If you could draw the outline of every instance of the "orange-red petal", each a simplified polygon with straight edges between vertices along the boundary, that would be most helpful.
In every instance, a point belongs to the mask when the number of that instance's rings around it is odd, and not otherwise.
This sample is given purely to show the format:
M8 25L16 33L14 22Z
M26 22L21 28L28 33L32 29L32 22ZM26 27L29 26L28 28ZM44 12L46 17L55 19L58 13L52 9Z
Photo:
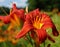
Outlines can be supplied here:
M41 43L45 41L47 37L47 34L45 30L44 29L40 29L36 31L37 35L39 38L39 40Z
M29 24L24 24L23 28L21 30L17 35L16 38L20 38L24 36L25 34L26 36L26 32L27 33L32 29L34 28Z
M59 33L56 28L54 24L53 23L52 32L54 36L58 36L59 34Z
M42 21L44 24L43 28L45 29L50 28L52 28L52 32L54 36L58 36L59 34L54 24L48 15L44 14L42 14Z
M14 14L18 15L16 16L23 20L25 20L24 10L22 9L18 10L17 8L15 11L14 9L10 15L12 19L13 17L14 19Z
M0 20L4 22L6 24L10 22L10 16L0 16Z

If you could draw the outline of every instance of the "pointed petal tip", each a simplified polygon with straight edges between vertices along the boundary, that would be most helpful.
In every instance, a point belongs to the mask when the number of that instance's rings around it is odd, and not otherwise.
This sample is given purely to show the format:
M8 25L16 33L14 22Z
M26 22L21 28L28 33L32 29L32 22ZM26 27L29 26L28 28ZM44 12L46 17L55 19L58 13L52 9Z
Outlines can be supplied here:
M59 35L59 31L58 33L57 29L51 29L54 31L52 32L54 36L58 36Z
M17 39L21 38L22 36L23 38L23 33L19 32L15 37Z
M57 32L52 34L55 36L58 36L60 34Z
M17 36L14 38L19 39L19 37Z
M22 37L20 33L16 35L15 38L16 39L18 39Z

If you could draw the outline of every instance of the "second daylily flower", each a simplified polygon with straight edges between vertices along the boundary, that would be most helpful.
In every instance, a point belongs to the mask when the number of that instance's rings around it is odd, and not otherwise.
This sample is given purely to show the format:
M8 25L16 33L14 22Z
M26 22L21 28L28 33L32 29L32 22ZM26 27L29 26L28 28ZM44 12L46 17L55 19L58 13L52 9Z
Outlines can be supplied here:
M10 23L12 18L13 19L15 20L14 17L16 16L24 21L24 10L22 9L18 10L20 9L17 9L16 4L13 4L13 8L11 10L9 15L5 16L0 16L0 20L4 22L6 24Z

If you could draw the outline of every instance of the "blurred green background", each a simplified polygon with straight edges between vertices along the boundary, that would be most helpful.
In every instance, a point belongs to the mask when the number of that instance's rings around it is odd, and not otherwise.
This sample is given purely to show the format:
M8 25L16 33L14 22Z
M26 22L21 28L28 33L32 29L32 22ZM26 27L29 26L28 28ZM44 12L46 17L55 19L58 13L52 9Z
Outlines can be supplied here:
M35 9L39 8L41 12L44 12L47 13L51 18L52 20L53 21L58 31L59 31L60 34L60 0L28 0L26 2L28 6L29 11L31 11ZM19 41L15 43L14 42L13 43L11 41L8 41L8 40L7 41L0 42L0 47L33 47L31 43L34 41L32 40L32 42L31 42L31 38L29 38L29 36L28 36L28 40L27 39L21 38L21 39L19 39ZM51 41L48 40L48 39L45 41L46 42L41 44L41 47L47 47L48 44L51 44L51 46L50 47L60 47L60 35L58 37L54 37L53 35L51 35L51 29L48 30L48 34L50 34L50 35L55 39L56 42L55 43L52 43ZM8 15L10 11L10 8L5 6L0 6L0 15L3 15L3 16L6 15L4 12L5 11ZM7 29L8 25L5 25L3 27L0 27L0 30L2 28L3 31L5 31ZM22 8L22 7L18 7L19 9ZM25 7L23 7L24 10L26 6ZM1 31L0 31L0 34L1 34ZM5 10L3 11L3 10ZM1 41L1 39L0 40ZM5 0L6 1L6 0ZM24 1L24 0L23 1ZM3 8L3 9L2 9ZM19 29L18 29L19 30ZM45 46L44 45L45 45Z

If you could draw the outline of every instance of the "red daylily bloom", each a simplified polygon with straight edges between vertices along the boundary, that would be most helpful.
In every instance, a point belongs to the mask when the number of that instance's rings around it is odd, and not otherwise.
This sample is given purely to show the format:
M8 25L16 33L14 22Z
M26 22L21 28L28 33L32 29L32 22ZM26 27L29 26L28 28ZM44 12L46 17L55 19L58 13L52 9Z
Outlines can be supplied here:
M24 10L22 9L18 10L15 3L14 5L13 3L13 7L12 10L10 14L6 16L0 16L0 20L2 20L5 24L6 22L6 24L10 22L11 20L10 21L11 18L14 19L14 14L19 18L23 20L23 22L25 17L24 16Z
M38 11L40 10L37 9L27 14L26 15L26 20L25 18L26 22L25 20L23 27L19 33L16 37L16 38L20 38L26 35L26 32L27 34L30 30L31 32L32 38L34 38L36 32L36 35L40 43L44 42L46 38L47 38L53 42L56 42L47 34L46 29L50 27L52 28L52 31L53 35L58 36L59 35L58 31L57 31L55 26L52 21L48 15L43 13L43 14ZM35 33L34 34L34 32L35 32Z

